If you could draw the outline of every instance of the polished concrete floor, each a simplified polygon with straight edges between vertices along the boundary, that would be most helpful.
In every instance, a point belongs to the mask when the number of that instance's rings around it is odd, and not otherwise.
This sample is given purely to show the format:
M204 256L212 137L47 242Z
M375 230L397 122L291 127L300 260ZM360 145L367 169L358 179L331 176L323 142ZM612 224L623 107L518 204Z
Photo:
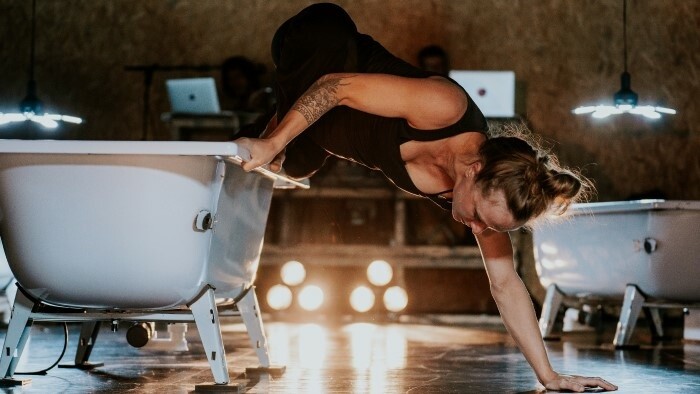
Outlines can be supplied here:
M261 374L245 374L246 367L256 367L258 362L242 324L232 318L224 321L223 331L230 374L234 381L243 385L240 392L258 393L533 393L542 390L529 367L500 324L491 319L450 320L450 325L421 318L411 318L399 323L369 323L344 321L305 323L277 322L268 317L266 326L273 362L286 365L286 372L280 376ZM120 392L143 393L190 393L197 385L213 381L195 328L189 325L189 352L167 352L132 348L126 342L124 329L114 332L104 328L100 333L90 360L104 362L105 366L90 371L56 368L41 376L33 376L30 385L0 389L8 393L108 393ZM622 393L700 393L700 343L684 343L677 341L660 345L643 345L637 349L621 351L599 342L604 339L589 332L567 333L560 342L546 342L553 365L561 372L603 377L619 386ZM17 371L41 369L53 363L63 347L63 328L57 324L35 325ZM69 346L64 361L72 361L79 327L71 324Z

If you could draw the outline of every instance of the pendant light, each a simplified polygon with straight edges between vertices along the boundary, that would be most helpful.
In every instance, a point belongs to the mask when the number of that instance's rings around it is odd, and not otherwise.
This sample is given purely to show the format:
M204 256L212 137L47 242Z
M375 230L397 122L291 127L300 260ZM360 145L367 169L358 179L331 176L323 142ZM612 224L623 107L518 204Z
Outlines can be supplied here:
M627 36L626 31L627 9L627 0L623 0L623 31L624 53L624 71L621 75L621 89L613 95L613 101L614 105L604 105L582 106L575 109L572 112L577 115L590 113L593 118L605 118L611 115L616 115L626 113L643 116L650 119L657 119L661 118L662 114L676 114L675 110L658 106L646 105L642 106L638 105L638 94L631 90L631 77L627 68Z
M29 79L27 87L27 94L24 99L20 102L19 109L19 113L0 113L0 126L15 122L31 121L39 124L46 128L51 129L57 128L59 121L77 124L82 123L82 119L74 116L55 114L44 112L42 101L37 97L36 90L36 83L34 77L35 45L35 26L36 0L33 0L32 7L32 20L31 42L29 72Z

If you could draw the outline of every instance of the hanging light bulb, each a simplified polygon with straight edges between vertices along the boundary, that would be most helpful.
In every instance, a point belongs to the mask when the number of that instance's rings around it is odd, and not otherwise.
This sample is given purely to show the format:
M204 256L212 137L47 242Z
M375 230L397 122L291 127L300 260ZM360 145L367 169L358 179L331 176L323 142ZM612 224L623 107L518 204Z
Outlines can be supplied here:
M0 126L15 122L20 122L31 121L39 124L48 129L54 129L58 127L58 121L77 124L82 123L82 119L74 116L56 114L52 114L44 112L42 101L37 97L36 90L36 83L34 77L35 41L35 26L36 0L33 0L32 9L32 22L31 43L29 73L29 79L26 96L19 104L20 113L4 113L0 112Z
M612 115L617 115L625 113L644 116L649 119L657 119L661 118L661 114L676 114L675 110L668 108L647 105L643 106L638 106L638 94L631 90L631 77L627 70L627 52L626 17L627 11L626 0L623 0L623 27L624 57L624 71L621 75L621 88L613 97L613 105L580 106L572 111L575 115L588 114L595 118L600 119L606 118Z

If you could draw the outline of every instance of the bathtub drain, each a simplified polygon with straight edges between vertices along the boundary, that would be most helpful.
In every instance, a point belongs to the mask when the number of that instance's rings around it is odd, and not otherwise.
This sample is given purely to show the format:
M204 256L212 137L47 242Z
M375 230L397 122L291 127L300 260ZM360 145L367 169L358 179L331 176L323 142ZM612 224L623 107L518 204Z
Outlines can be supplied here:
M200 231L205 231L210 229L213 227L213 223L212 216L210 212L205 210L201 210L197 215L195 219L195 228Z

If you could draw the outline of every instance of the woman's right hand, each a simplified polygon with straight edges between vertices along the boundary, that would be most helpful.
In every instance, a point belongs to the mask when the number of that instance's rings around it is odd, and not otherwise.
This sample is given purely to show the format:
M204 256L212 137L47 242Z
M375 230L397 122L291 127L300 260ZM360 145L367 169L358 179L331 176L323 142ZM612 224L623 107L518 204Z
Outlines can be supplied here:
M277 173L281 168L282 163L284 159L284 146L279 146L273 138L266 139L244 138L238 138L235 143L248 150L250 154L250 159L243 161L242 166L244 170L248 172L263 165L270 164L270 169Z
M546 389L558 391L563 390L568 390L576 392L584 392L587 387L599 387L607 391L615 391L619 388L615 385L610 383L599 377L586 377L574 375L566 375L555 373L555 377L551 378L546 382L542 382Z

